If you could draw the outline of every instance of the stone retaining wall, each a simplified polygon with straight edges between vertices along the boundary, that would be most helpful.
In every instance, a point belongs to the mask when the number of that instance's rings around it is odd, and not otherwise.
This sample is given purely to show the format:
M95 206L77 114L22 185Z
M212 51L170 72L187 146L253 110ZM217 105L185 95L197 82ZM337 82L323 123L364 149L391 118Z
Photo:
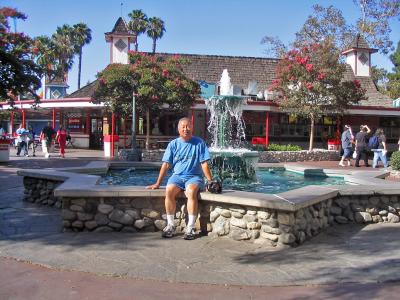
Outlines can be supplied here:
M337 224L360 223L399 222L400 205L398 196L362 196L346 197L333 198L293 212L288 212L270 209L262 209L255 207L247 207L200 201L199 206L199 216L196 226L202 233L217 237L222 236L227 236L235 240L251 240L275 246L281 244L296 246L316 235L329 226ZM65 230L84 231L160 231L166 226L166 216L164 212L164 197L148 198L132 198L64 199L62 213L63 223ZM184 199L180 199L177 204L178 210L175 216L175 223L179 233L185 230L187 213Z
M58 187L62 182L60 181L56 181L45 179L41 179L29 177L24 177L23 182L25 188L24 193L24 201L26 201L34 203L38 203L43 205L56 206L57 208L61 208L61 200L54 197L54 189Z
M400 195L389 196L372 194L368 195L337 196L303 208L293 212L280 210L213 202L208 200L200 200L199 207L199 217L195 226L203 233L214 236L227 236L235 240L252 240L258 243L267 243L271 245L285 245L296 246L316 235L329 226L337 224L356 223L372 223L389 222L396 223L400 221ZM94 231L98 232L121 231L127 232L146 231L160 231L166 226L166 216L164 212L164 197L146 197L92 197L62 198L62 215L64 231ZM25 193L25 200L30 202L61 207L60 199L54 199L51 192L62 182L49 180L24 177ZM178 199L177 204L177 211L174 219L179 233L185 229L187 213L184 199Z
M308 151L302 150L304 151L263 151L259 152L259 163L281 163L286 162L309 161L335 161L340 160L339 151L333 150L320 150ZM142 156L143 161L160 162L164 153L164 150L150 150L148 151L143 151Z
M165 150L143 150L142 153L142 161L145 162L161 162L163 154L164 154Z

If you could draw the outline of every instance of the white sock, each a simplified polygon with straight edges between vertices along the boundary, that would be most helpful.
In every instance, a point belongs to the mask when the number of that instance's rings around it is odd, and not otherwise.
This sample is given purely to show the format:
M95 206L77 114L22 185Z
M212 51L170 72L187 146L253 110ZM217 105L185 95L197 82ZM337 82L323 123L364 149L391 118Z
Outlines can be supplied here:
M172 225L175 226L174 219L174 214L167 214L167 221L168 225Z
M188 229L193 228L195 228L196 217L198 216L194 215L191 215L189 214L188 216L189 218L187 227Z

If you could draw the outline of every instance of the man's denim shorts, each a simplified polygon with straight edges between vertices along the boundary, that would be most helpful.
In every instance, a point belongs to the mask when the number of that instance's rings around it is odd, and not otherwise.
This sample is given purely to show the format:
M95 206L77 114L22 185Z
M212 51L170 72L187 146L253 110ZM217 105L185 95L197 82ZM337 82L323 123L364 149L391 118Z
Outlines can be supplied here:
M343 154L344 158L351 158L351 156L353 152L352 148L344 148L344 152Z
M172 184L173 184L179 187L180 189L185 190L188 184L195 184L199 187L199 191L204 189L204 182L203 178L197 175L178 175L174 174L167 180L167 185Z

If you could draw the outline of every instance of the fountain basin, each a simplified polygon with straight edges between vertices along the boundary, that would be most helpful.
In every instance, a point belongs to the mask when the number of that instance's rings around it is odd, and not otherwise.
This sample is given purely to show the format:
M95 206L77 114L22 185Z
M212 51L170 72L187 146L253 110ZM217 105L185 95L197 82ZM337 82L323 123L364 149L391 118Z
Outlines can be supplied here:
M267 194L227 190L220 194L201 193L201 199L199 203L199 220L196 227L204 234L216 236L228 236L236 240L251 240L270 245L284 244L295 246L316 235L325 228L339 223L366 222L379 222L379 216L370 214L372 208L379 210L389 206L400 206L400 189L397 183L382 180L387 173L378 171L362 172L339 170L324 170L316 168L306 168L299 166L290 166L291 170L299 172L343 176L345 180L357 185L324 187L318 186L309 186L278 194ZM53 170L20 170L17 174L24 176L25 194L25 201L60 206L64 231L137 231L160 230L165 226L164 203L165 189L148 190L143 187L125 186L102 186L97 184L100 176L81 173L103 174L110 168L147 167L156 168L160 164L100 162L94 162L85 167ZM175 220L179 230L185 230L186 218L185 197L183 193L178 200L178 209ZM396 220L391 214L386 219Z
M258 168L255 174L255 178L250 181L241 178L237 179L234 177L225 178L223 186L224 190L246 191L259 193L274 194L285 192L294 189L309 185L341 185L346 183L342 177L334 177L321 174L309 175L296 172L288 171L283 168ZM158 169L148 169L144 170L135 168L130 168L122 170L109 170L106 175L102 176L98 183L102 185L145 186L152 184L157 178L159 173ZM164 178L162 185L166 184L168 178ZM170 171L166 177L171 176Z

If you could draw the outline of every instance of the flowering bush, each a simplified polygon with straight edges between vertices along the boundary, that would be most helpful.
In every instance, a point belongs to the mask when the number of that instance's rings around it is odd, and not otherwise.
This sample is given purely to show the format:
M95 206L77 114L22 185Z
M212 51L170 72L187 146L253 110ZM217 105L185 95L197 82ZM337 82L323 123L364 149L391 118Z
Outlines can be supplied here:
M42 69L35 63L33 58L35 50L33 47L33 42L31 38L23 33L11 31L9 21L12 19L26 20L26 16L14 9L7 7L0 7L0 100L6 100L12 106L15 100L18 95L24 95L28 94L36 100L34 106L39 102L39 97L35 92L41 85L40 79L42 75Z
M282 110L310 119L311 123L310 140L310 151L313 146L314 120L324 115L341 113L350 105L358 102L365 97L365 91L361 86L360 81L344 81L344 74L346 70L346 65L340 62L339 58L331 42L328 40L322 43L306 45L298 49L293 49L286 53L279 62L276 73L277 77L269 88L269 90L278 92L279 96L277 100Z
M116 64L111 64L104 70L98 74L98 82L95 92L93 102L103 102L112 112L124 115L130 115L132 111L132 96L134 92L136 96L136 109L142 113L146 113L147 123L150 119L150 114L158 111L166 104L170 110L179 111L183 111L188 109L196 99L200 92L200 88L197 82L193 81L184 74L182 65L187 62L178 56L165 58L138 52L130 52L130 65ZM149 139L149 131L147 131L147 139ZM150 127L148 122L147 130L149 130Z

